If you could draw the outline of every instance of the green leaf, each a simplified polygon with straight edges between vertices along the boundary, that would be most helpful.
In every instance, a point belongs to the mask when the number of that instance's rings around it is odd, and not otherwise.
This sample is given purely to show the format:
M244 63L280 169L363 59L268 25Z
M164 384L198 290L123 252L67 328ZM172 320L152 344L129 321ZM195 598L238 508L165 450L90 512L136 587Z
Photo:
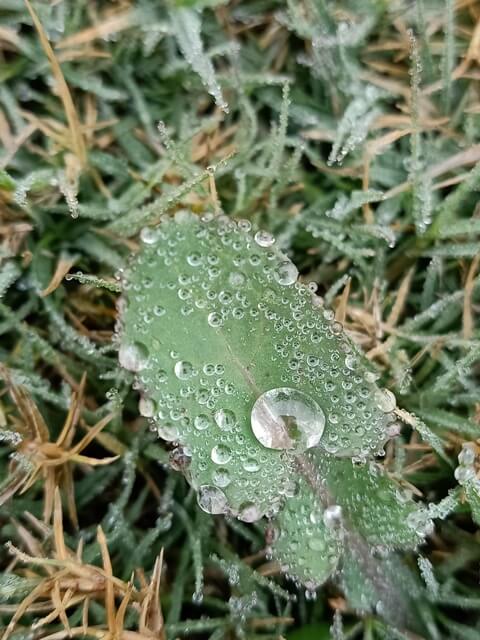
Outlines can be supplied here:
M362 465L354 465L350 459L335 459L330 456L319 455L316 451L315 460L316 468L329 490L336 504L341 505L345 518L356 531L371 545L391 546L392 548L413 547L422 540L421 532L416 532L409 520L409 515L417 512L417 507L407 494L387 474L381 466L373 461Z
M124 295L121 308L120 364L136 373L136 383L143 393L139 411L151 419L161 437L178 445L172 455L176 468L181 468L198 494L199 505L210 514L232 514L247 522L278 514L279 537L274 552L292 575L314 589L332 573L338 561L345 528L378 546L413 546L421 538L405 520L414 507L376 465L353 467L351 457L363 460L382 451L383 443L395 433L394 394L378 388L357 350L308 286L297 282L297 268L274 246L274 238L265 232L251 233L249 223L221 217L202 219L182 211L173 219L166 218L157 228L145 228L142 233L143 247L124 272ZM340 523L336 511L344 509ZM298 539L298 554L293 548Z
M417 506L375 462L358 465L347 459L330 456L317 448L297 459L297 467L301 477L296 495L288 500L276 520L278 538L272 550L286 572L293 575L309 588L314 588L327 579L340 562L342 581L347 581L355 594L354 584L362 585L353 600L370 603L387 596L388 588L383 581L374 580L368 587L368 580L378 573L381 559L375 557L374 550L384 552L396 549L414 547L420 543L431 526L430 517L420 518L421 512Z
M276 520L276 540L273 549L274 556L281 564L283 571L301 582L309 589L313 590L320 584L327 580L337 567L341 555L342 537L337 527L327 527L326 511L324 501L312 492L312 488L305 479L300 479L297 494L288 500Z

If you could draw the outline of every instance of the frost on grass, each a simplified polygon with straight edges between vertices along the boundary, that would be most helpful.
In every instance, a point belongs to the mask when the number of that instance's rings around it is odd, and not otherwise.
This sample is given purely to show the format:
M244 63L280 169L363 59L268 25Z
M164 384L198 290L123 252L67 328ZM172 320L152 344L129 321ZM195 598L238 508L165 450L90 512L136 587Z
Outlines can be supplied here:
M135 373L136 385L141 391L140 411L163 439L174 446L175 468L181 469L196 491L199 505L206 513L231 515L250 523L265 516L276 519L278 538L273 550L286 572L312 589L322 583L336 568L348 538L358 540L358 548L382 546L387 549L415 546L425 533L411 517L416 505L374 464L366 461L383 452L383 444L397 432L394 394L379 387L340 325L307 285L298 282L296 266L275 247L274 237L264 232L252 233L249 222L219 217L199 219L189 212L179 212L174 219L165 218L159 226L141 231L142 247L123 273L119 359L122 366Z
M455 477L458 482L463 488L472 513L472 517L476 524L480 526L480 481L477 475L476 465L477 457L477 448L474 442L468 442L463 444L462 449L458 457L458 466L455 471Z
M179 48L187 61L199 76L207 89L214 99L216 104L224 111L228 113L228 106L223 96L221 88L217 79L213 65L207 54L205 53L201 36L201 22L199 14L196 10L185 8L176 8L171 10L170 17L172 26Z

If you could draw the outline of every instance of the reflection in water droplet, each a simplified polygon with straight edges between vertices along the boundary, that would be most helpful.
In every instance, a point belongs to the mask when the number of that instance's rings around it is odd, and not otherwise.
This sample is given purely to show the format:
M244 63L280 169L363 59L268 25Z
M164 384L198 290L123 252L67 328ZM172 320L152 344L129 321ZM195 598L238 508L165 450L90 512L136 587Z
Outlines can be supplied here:
M262 394L254 404L251 415L251 426L256 437L263 446L273 449L294 449L297 453L317 445L323 433L325 422L325 417L324 413L316 401L305 393L288 387L269 390Z
M197 499L200 508L207 513L212 514L224 514L227 510L227 498L221 489L212 485L202 485L199 489Z

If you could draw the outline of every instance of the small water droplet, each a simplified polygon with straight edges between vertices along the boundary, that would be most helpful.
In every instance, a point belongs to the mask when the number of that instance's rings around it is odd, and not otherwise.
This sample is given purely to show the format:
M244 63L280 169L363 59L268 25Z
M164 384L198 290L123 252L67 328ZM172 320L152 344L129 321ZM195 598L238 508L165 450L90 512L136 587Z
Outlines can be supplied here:
M149 418L153 417L155 413L155 402L151 399L146 397L142 397L139 402L139 413L143 416Z
M198 504L203 511L212 515L225 513L227 510L227 499L223 491L214 485L201 485L198 491L197 498Z
M462 445L462 449L458 456L458 460L461 465L469 466L474 464L476 455L476 449L474 443L465 443Z
M228 463L231 459L232 455L231 449L225 445L220 444L213 447L211 451L211 458L214 463L221 465Z
M252 473L256 472L259 470L260 466L256 459L254 458L249 458L243 463L243 467L245 471Z
M179 361L175 364L174 369L175 374L180 380L185 380L193 376L193 367L191 363L187 361Z
M187 261L190 266L196 267L200 265L202 261L201 256L199 253L193 252L187 256Z
M253 405L251 416L251 426L256 437L263 446L273 449L294 449L297 453L317 445L323 433L325 424L325 414L315 400L305 393L291 388L286 387L272 389L262 394Z
M157 432L159 437L169 442L172 442L178 439L178 431L176 426L169 422L164 422L156 426Z
M243 273L234 271L229 274L228 281L231 286L236 287L240 287L245 283L246 279L245 275Z
M244 502L240 507L238 515L238 518L243 521L249 523L257 521L261 519L263 514L255 503L251 502Z
M218 427L224 431L229 431L235 426L236 422L236 417L234 413L230 410L218 409L214 415L215 421Z
M177 471L184 472L189 466L191 462L191 456L188 448L184 447L177 447L171 451L169 455L169 461L172 468Z
M201 414L197 416L196 416L194 420L194 427L199 431L203 431L207 429L211 424L211 421L208 416L204 415L205 414Z
M219 468L214 471L213 476L213 481L216 486L223 488L229 485L231 481L230 475L227 469L223 468Z
M151 227L143 227L140 232L140 238L144 244L150 245L154 244L158 241L159 237L159 230Z
M215 328L222 326L223 322L222 318L220 314L216 312L213 312L208 315L207 320L209 325Z

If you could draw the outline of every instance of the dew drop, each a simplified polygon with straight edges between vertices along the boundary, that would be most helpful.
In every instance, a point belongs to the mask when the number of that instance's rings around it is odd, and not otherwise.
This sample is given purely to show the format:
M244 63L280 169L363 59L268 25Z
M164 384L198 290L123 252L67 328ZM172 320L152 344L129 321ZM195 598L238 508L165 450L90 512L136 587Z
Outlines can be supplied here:
M155 413L155 404L153 400L149 398L142 397L139 402L139 413L143 416L149 418L153 417Z
M119 349L119 361L121 366L130 371L137 372L145 368L148 361L148 351L144 344L137 342L129 344L124 342Z
M219 468L214 471L213 476L213 481L215 485L222 488L226 487L230 484L231 480L230 475L227 469L223 468Z
M158 241L159 237L159 233L157 229L150 227L143 227L140 232L140 238L144 244L150 245L154 244Z
M389 413L395 410L396 406L396 399L394 394L390 390L386 389L378 389L375 394L375 401L379 409L385 413Z
M185 447L177 447L171 451L169 455L169 461L172 468L177 471L184 472L187 470L191 462L191 455L189 450Z
M458 456L459 464L467 466L474 464L476 455L476 449L474 443L465 443L462 445L462 449Z
M259 508L255 503L251 502L244 502L240 507L238 515L238 518L243 521L249 523L257 521L261 519L263 515Z
M229 274L228 279L229 284L234 287L240 287L245 283L246 279L245 275L241 272L235 271Z
M323 433L325 424L325 414L315 400L305 393L288 387L268 390L259 397L252 408L251 419L251 424L254 435L263 446L273 449L294 449L297 453L317 445Z
M207 320L209 325L215 328L222 326L223 322L222 318L220 314L216 312L213 312L208 315Z
M179 361L175 363L174 370L175 374L180 380L185 380L193 376L193 367L191 363L187 361Z
M252 473L256 472L260 469L260 465L259 464L255 458L249 458L243 463L243 467L245 471Z
M258 230L254 237L255 241L259 246L264 247L269 247L273 245L276 239L269 232L262 230Z
M275 279L280 285L287 286L294 284L297 281L298 271L295 265L289 260L286 260L279 263L274 270L273 273Z
M228 463L231 459L232 455L231 449L225 445L220 444L213 447L211 451L211 458L214 463L221 465Z
M205 430L210 426L211 422L208 416L203 414L199 414L201 415L196 416L194 420L194 427L199 431L203 431Z
M160 438L170 442L174 441L178 439L178 431L176 426L169 422L164 422L164 423L157 425L157 432Z
M196 267L200 265L202 260L200 254L195 252L190 254L187 257L187 261L190 266Z
M236 417L234 413L230 410L218 409L214 415L215 421L218 427L224 431L229 431L235 426L236 422Z
M214 485L202 485L199 489L197 497L198 504L203 511L212 515L225 513L227 510L227 499L223 491Z

